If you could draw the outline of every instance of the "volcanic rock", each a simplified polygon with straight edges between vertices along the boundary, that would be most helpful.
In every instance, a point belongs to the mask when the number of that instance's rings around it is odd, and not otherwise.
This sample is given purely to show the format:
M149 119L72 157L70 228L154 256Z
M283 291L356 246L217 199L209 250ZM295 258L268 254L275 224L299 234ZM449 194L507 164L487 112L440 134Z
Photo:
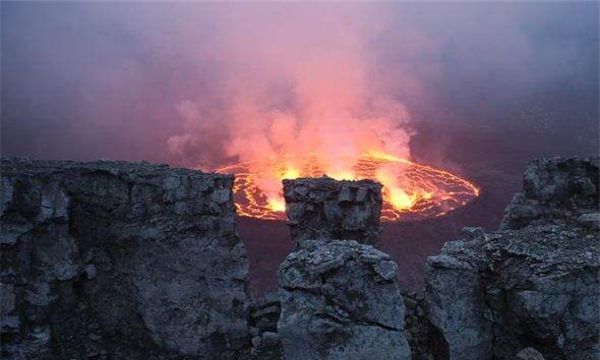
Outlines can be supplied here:
M594 359L600 356L598 337L600 331L599 300L600 240L598 228L581 219L582 214L597 213L598 160L552 159L532 162L526 170L524 192L516 197L508 208L503 228L498 231L476 235L470 230L466 240L447 242L439 255L428 258L426 266L426 288L427 316L434 329L430 334L436 358L461 359L515 359L517 350L529 347L537 349L545 359Z
M524 173L523 180L523 191L516 194L506 210L501 229L517 229L532 223L543 223L556 219L568 220L572 221L580 216L590 213L597 213L598 205L600 200L599 189L600 184L599 167L600 158L583 159L577 158L542 158L529 163Z
M32 161L24 159L2 159L1 218L2 265L0 274L2 291L2 357L9 359L157 359L240 358L249 341L245 305L247 301L248 264L245 250L236 233L234 223L235 211L231 196L232 176L139 163L103 161L84 163L65 161Z
M319 178L302 178L291 180L283 180L283 188L291 238L298 243L307 240L332 240L337 239L354 240L360 243L373 243L378 237L381 231L380 222L380 212L382 203L381 184L370 180L348 181L339 181L326 177Z
M406 289L401 286L401 292L405 306L405 328L404 333L411 350L411 360L434 360L433 356L431 352L432 347L437 347L428 341L433 337L429 335L431 327L425 313L426 309L426 304L423 295Z
M277 332L267 331L258 335L257 335L252 338L252 344L251 359L262 360L279 360L284 359L282 346L280 338Z
M280 312L280 303L279 294L275 292L267 293L267 294L253 302L249 306L251 321L251 326L256 328L259 332L276 331Z
M516 359L519 360L545 360L542 354L538 351L533 348L529 347L522 350L518 353L517 352Z
M280 339L276 329L280 314L280 305L279 294L275 292L267 294L253 302L249 306L250 316L249 323L251 332L253 336L252 341L252 349L251 354L253 359L268 360L278 360L283 358L283 351Z
M404 304L397 283L397 266L388 255L370 246L347 240L314 241L306 240L301 242L299 250L290 254L281 265L279 272L280 280L281 314L278 324L278 329L286 360L334 359L410 359L410 350L404 335Z

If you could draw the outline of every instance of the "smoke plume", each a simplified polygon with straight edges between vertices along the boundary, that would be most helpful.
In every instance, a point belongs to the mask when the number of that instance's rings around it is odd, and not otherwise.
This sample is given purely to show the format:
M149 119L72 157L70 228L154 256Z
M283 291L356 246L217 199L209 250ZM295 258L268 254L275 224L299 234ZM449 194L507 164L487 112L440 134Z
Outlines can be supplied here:
M215 99L198 94L179 103L176 107L184 122L184 132L168 139L169 151L189 163L203 166L212 165L199 149L204 138L220 137L215 132L224 131L227 139L218 145L226 156L237 161L259 161L285 156L303 159L312 154L317 154L322 165L334 174L347 173L359 157L369 151L392 152L398 156L409 157L408 111L399 101L380 91L370 82L369 75L373 70L374 60L369 46L381 30L382 25L369 20L373 13L363 12L364 8L353 6L340 8L324 4L308 10L298 6L284 6L271 9L232 9L223 14L215 29L214 61L218 63L222 74L215 85L220 110L215 110Z
M380 150L409 158L415 132L425 123L434 123L436 130L459 126L497 134L511 130L531 132L539 143L556 144L555 135L572 148L597 142L598 94L598 4L594 2L522 3L333 3L87 2L2 2L2 154L50 158L151 160L211 169L237 161L249 161L288 154L317 153L332 172L343 172L360 153ZM538 104L543 109L524 119L518 116L524 104ZM575 104L564 111L557 108L556 93Z

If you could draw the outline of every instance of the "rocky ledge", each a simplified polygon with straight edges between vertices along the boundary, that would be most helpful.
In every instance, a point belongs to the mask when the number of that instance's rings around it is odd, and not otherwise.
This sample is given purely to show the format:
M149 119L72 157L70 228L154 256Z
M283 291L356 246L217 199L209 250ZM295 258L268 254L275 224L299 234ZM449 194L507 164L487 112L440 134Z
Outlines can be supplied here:
M523 191L516 194L507 208L501 227L503 229L517 229L526 225L544 224L550 221L560 220L567 223L576 222L576 223L587 222L589 226L600 227L600 218L598 218L598 202L599 166L600 158L543 158L529 162L525 170L523 178Z
M338 359L579 360L600 358L599 208L598 159L554 159L533 161L525 170L524 189L509 205L501 229L488 233L479 228L464 228L464 239L446 243L440 254L429 258L426 265L426 288L423 295L403 291L397 280L397 264L387 255L368 244L376 241L380 229L381 185L370 181L340 182L327 178L283 181L292 237L298 248L287 257L279 269L280 291L254 301L247 293L248 265L244 248L235 231L231 188L234 177L157 165L110 162L88 163L2 159L1 222L2 357L9 359L308 359Z
M426 288L427 318L432 326L429 340L437 359L514 359L527 353L538 352L546 359L594 359L600 357L598 338L600 332L599 271L600 257L598 220L598 159L544 159L530 163L524 174L524 192L516 195L509 207L501 230L487 233L480 229L466 228L464 240L446 243L440 255L429 258L426 265ZM525 352L519 351L528 347L532 349Z
M234 220L235 210L231 195L232 176L181 169L172 169L167 166L104 161L85 163L58 161L31 161L23 159L2 159L1 219L2 359L158 359L239 358L247 348L248 336L246 316L248 264L245 249L235 231Z

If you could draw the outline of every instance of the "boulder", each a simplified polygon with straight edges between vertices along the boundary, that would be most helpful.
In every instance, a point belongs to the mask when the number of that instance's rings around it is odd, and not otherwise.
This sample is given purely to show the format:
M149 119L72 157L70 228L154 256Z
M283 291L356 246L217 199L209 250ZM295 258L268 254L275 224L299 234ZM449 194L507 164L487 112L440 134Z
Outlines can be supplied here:
M282 341L285 359L289 360L332 359L410 359L410 350L404 335L404 304L397 283L397 265L388 255L370 246L353 241L324 240L314 241L307 240L302 242L299 250L290 254L281 265L279 272L280 281L281 313L278 324L279 335Z

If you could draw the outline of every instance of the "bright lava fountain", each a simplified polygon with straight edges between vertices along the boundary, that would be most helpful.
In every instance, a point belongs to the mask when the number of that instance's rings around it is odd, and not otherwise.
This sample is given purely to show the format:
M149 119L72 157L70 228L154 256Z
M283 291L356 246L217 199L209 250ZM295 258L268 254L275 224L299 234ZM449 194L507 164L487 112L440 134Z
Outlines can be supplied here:
M290 156L259 162L244 162L220 168L216 172L236 174L233 191L237 209L239 215L262 219L285 220L285 203L283 199L281 180L302 177L319 177L324 175L341 180L371 179L380 182L383 186L383 203L381 217L382 221L407 221L441 216L471 201L479 195L479 189L474 184L447 171L424 165L383 153L370 153L361 157L352 167L352 171L333 173L324 171L316 155L301 159ZM278 187L273 192L273 184Z

